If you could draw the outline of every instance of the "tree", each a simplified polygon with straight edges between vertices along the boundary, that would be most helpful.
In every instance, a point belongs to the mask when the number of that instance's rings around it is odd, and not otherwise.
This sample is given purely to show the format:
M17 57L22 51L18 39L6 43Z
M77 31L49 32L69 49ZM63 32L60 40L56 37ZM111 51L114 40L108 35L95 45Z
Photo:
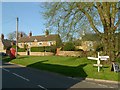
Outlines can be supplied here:
M75 47L73 43L72 42L69 42L65 43L65 44L63 48L64 51L74 51L75 49Z
M58 33L63 33L63 36L65 32L68 37L71 32L74 37L74 34L79 32L82 25L86 25L90 27L91 25L91 29L90 30L94 31L101 39L101 41L104 46L104 51L105 55L109 55L110 57L110 61L115 60L115 40L115 34L117 29L120 22L120 18L118 18L118 13L119 3L117 2L82 2L57 2L53 3L47 3L50 4L46 6L47 10L46 10L44 15L47 20L48 18L48 23L50 24L46 24L52 26L53 26L59 29L56 29Z
M16 31L14 31L10 33L7 35L7 37L10 41L11 40L15 40L16 38ZM25 36L27 36L24 32L20 31L19 33L18 31L18 40L20 38L20 34L22 34L23 38Z

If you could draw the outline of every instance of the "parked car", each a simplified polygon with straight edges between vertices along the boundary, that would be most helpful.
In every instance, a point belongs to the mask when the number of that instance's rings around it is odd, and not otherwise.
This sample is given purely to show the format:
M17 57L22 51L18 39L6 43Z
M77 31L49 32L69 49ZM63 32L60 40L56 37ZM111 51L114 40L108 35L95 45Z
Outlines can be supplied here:
M0 56L8 56L6 53L2 52L0 52Z

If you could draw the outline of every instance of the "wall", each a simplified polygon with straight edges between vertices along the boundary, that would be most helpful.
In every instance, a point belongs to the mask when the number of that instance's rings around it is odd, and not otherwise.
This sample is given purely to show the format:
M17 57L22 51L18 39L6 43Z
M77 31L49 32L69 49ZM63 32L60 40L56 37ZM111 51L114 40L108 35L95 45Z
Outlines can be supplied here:
M59 51L57 54L57 55L62 56L82 56L82 52L78 51Z
M33 56L53 56L55 54L51 52L30 52L30 55Z
M18 52L18 55L27 55L27 52Z
M30 52L30 56L53 56L54 54L55 53L49 52ZM18 52L19 55L27 55L27 52Z
M46 46L51 46L50 43L51 42L52 42L53 45L56 45L56 41L40 41L42 42L33 41L35 42L28 42L26 43L28 46L28 48L33 47ZM18 45L20 48L24 48L24 45L25 43L18 43ZM39 43L42 43L40 46Z

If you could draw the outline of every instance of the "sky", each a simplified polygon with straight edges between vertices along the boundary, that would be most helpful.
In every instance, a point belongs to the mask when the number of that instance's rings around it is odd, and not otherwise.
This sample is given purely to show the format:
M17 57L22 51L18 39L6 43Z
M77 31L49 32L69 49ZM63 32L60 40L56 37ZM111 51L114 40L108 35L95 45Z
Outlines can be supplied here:
M33 35L43 35L44 33L45 28L46 30L45 26L45 22L46 22L42 14L42 12L45 10L40 6L45 2L15 2L17 3L13 2L3 2L2 5L2 32L4 35L6 39L7 37L7 35L12 32L16 30L16 19L18 16L19 20L18 31L22 31L26 33L28 35L30 31L31 31Z

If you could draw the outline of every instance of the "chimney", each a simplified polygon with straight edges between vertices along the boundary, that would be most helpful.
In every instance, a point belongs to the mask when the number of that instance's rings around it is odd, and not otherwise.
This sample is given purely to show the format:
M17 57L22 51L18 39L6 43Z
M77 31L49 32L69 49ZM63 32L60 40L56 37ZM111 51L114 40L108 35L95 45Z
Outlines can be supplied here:
M4 34L1 34L1 38L3 41L4 37Z
M29 37L32 36L32 32L30 32L29 35Z
M23 37L22 31L20 34L20 38Z

